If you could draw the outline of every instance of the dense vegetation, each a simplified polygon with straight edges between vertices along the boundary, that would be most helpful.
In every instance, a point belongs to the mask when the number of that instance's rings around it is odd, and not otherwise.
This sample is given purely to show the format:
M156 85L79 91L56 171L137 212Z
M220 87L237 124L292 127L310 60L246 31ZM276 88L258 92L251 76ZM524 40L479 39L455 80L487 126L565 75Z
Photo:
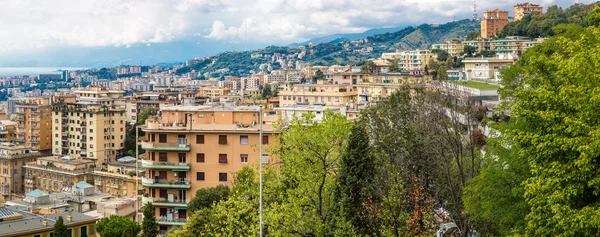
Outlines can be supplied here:
M139 224L133 220L127 218L122 216L112 215L113 216L103 218L98 221L95 226L96 230L97 230L101 237L136 237L141 230L141 228Z

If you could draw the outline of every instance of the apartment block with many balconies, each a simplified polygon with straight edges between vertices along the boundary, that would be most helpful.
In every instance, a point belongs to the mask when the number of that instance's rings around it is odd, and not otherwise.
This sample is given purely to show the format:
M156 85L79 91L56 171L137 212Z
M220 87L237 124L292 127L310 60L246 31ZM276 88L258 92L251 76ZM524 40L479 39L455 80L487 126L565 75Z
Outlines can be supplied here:
M174 226L183 225L188 218L187 203L191 200L198 189L216 186L222 184L231 186L235 173L246 166L257 165L260 158L258 146L260 142L259 119L259 108L255 106L232 107L224 106L178 106L161 109L161 115L147 119L142 129L145 133L142 143L142 148L145 152L146 159L141 161L146 175L142 182L145 192L143 203L151 202L156 209L156 216L162 233ZM263 133L264 154L269 154L269 147L276 132L272 126L264 124Z
M89 160L77 159L67 156L64 157L52 156L48 157L38 158L37 161L26 163L24 167L25 171L25 192L27 193L37 189L46 192L64 192L71 191L72 185L83 181L90 184L94 183L93 173L95 165L93 161Z
M42 152L51 150L51 141L52 141L50 129L52 125L51 118L51 105L50 107L51 100L47 97L32 97L16 103L15 122L17 122L17 127L15 143L23 145L33 150Z
M94 161L97 166L104 165L104 166L122 156L126 133L126 121L125 108L120 106L109 106L97 104L80 102L76 103L70 103L53 105L51 133L54 140L52 146L52 154L62 156L70 156L76 158L88 159Z
M280 105L282 107L290 105L320 105L333 106L346 105L356 102L357 92L351 84L286 84L279 92L278 96ZM326 81L325 79L320 81Z
M120 158L115 161L108 164L107 168L96 168L94 172L96 191L105 193L109 193L113 197L117 198L130 197L134 197L139 193L135 190L143 190L141 183L141 165L139 166L136 175L136 158L127 156Z

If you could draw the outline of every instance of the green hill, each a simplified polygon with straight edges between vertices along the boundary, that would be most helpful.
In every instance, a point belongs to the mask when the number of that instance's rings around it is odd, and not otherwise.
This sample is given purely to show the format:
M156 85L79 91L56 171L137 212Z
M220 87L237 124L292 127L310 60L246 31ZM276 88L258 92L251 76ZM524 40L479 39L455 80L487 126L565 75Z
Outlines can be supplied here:
M395 32L375 35L368 37L361 43L348 41L316 44L310 47L306 46L304 50L299 47L284 47L272 46L259 50L240 52L225 52L204 60L197 64L184 67L177 70L178 75L195 70L203 74L208 73L210 77L220 77L228 75L235 76L244 76L249 75L251 70L257 71L262 64L271 64L275 70L281 67L278 63L272 61L270 56L276 53L294 56L288 60L294 62L299 60L312 65L356 64L371 58L380 57L382 53L400 50L429 49L432 44L439 43L455 39L462 39L470 32L479 30L479 22L470 20L462 20L439 25L424 24L417 27L408 27ZM261 57L251 59L251 54L262 55Z

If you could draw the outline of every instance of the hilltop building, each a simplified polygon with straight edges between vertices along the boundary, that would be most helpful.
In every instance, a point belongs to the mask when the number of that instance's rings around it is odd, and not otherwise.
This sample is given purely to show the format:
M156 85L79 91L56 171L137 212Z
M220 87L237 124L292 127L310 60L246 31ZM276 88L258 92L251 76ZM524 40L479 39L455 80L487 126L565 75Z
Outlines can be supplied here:
M508 11L499 10L498 8L494 10L489 10L484 12L483 18L481 21L481 37L485 39L496 36L497 32L501 31L509 22Z
M514 21L518 21L522 19L525 15L532 13L536 13L543 14L543 7L539 6L538 4L534 4L527 2L523 3L521 3L514 5Z

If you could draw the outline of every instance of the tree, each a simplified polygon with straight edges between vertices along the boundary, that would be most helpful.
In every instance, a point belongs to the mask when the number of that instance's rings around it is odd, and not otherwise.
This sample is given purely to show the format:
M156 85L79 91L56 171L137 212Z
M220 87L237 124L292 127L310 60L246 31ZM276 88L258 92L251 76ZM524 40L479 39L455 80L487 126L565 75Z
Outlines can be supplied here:
M325 76L323 72L320 69L316 71L315 74L315 80L320 80L325 79Z
M463 52L467 57L471 57L477 53L477 51L475 47L470 45L464 45Z
M268 85L268 84L264 86L262 90L262 97L265 98L271 98L272 96L272 94L271 85Z
M142 237L155 237L159 234L158 229L159 227L157 221L156 223L155 211L153 206L150 202L145 208L143 213L142 228Z
M59 216L55 224L54 223L54 228L53 233L54 231L54 237L68 237L69 235L67 228L67 227L64 223L62 216Z
M372 73L374 71L373 66L374 68L374 63L371 61L365 61L363 65L361 67L361 73Z
M190 214L193 214L194 212L203 208L209 208L214 204L219 202L223 200L227 200L229 195L229 187L224 185L219 185L215 187L205 188L198 189L196 193L194 198L192 199L188 205L188 210Z
M599 234L600 212L600 170L597 166L600 155L600 121L593 118L600 116L597 108L598 101L596 92L600 90L597 78L600 73L600 47L600 28L596 26L584 28L570 24L559 29L560 34L525 52L522 58L514 65L502 71L503 87L499 92L503 98L509 98L511 109L511 120L521 126L506 130L507 139L520 148L522 153L526 154L532 176L525 181L525 199L530 208L526 218L526 236L595 236Z
M96 224L96 229L101 237L136 237L141 229L140 225L136 222L130 219L121 216L113 215L112 216L103 218L99 220Z
M450 56L448 52L445 50L434 49L432 52L433 54L434 52L437 56L437 61L440 62L446 62Z
M371 188L375 174L375 161L369 145L369 139L365 129L364 123L356 123L352 128L348 143L345 148L344 153L340 161L340 166L337 181L335 202L339 207L344 215L344 219L352 223L358 235L374 235L377 231L375 207L368 205L378 203L380 198L376 196Z
M315 115L310 113L303 114L302 118L295 118L290 124L286 132L282 134L280 147L276 149L280 151L282 181L288 187L282 192L285 198L279 202L271 205L271 211L269 233L278 236L301 235L308 236L322 236L327 234L327 223L335 216L334 203L335 173L339 168L339 164L352 123L346 120L346 116L327 111L322 121L318 122L314 120Z
M127 151L128 155L136 157L135 151L136 147L136 130L138 125L143 125L148 117L155 114L156 110L152 107L148 107L141 110L138 116L138 119L132 128L128 130L126 135L124 147L124 150ZM140 131L138 136L142 137L144 136L144 132ZM143 151L140 149L140 151L139 149L140 155Z
M400 59L396 58L398 59L394 59L391 63L389 69L390 72L400 72L400 68L399 65Z
M446 66L442 65L443 66L440 66L437 72L436 80L448 80L448 75Z
M466 37L466 40L470 41L475 40L476 40L481 36L481 32L479 31L475 31L468 33Z

